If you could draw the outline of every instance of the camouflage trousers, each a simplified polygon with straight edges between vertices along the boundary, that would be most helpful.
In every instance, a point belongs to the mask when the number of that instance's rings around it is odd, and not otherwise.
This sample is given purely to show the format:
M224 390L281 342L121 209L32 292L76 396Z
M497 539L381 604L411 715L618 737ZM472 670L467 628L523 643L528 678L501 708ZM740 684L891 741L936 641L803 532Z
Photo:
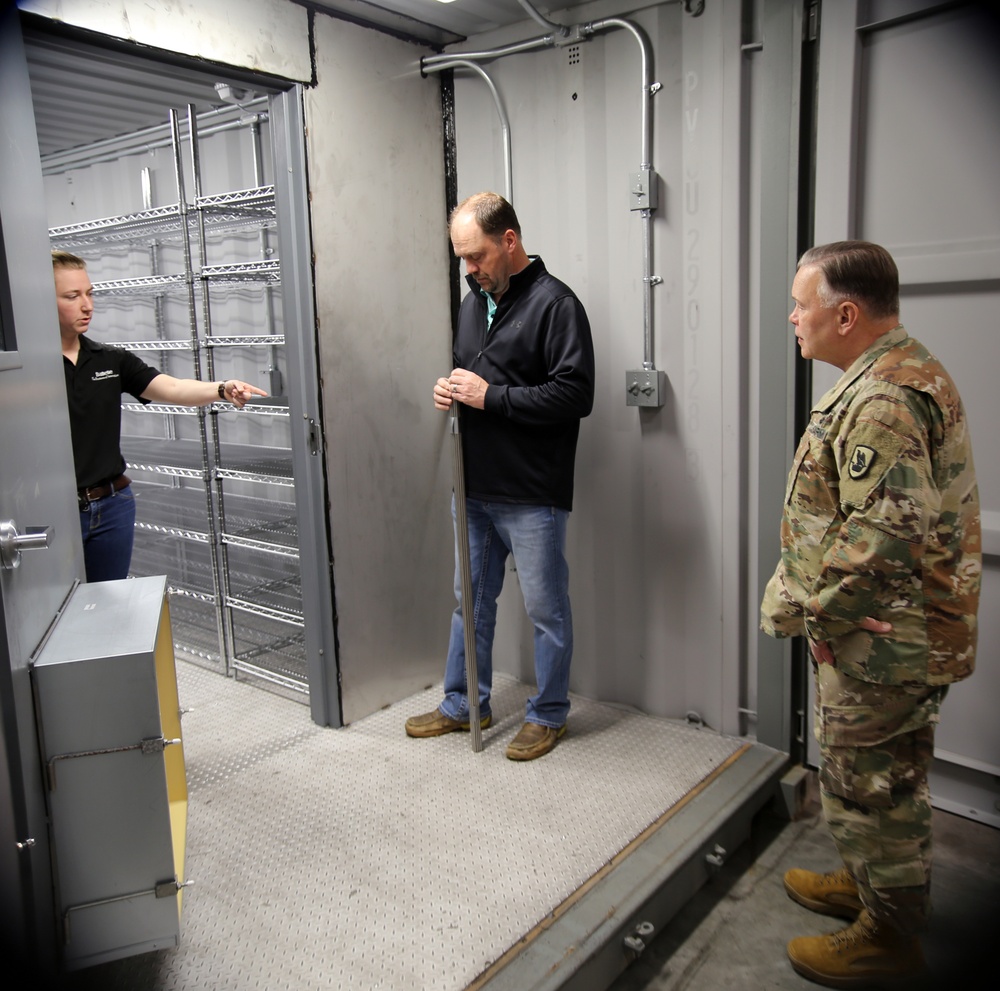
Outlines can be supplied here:
M948 686L910 687L879 685L855 680L829 664L813 664L816 675L816 733L822 757L819 778L824 816L843 861L857 882L861 901L873 915L905 933L916 933L925 928L929 917L932 837L930 800L927 776L933 756L934 731Z

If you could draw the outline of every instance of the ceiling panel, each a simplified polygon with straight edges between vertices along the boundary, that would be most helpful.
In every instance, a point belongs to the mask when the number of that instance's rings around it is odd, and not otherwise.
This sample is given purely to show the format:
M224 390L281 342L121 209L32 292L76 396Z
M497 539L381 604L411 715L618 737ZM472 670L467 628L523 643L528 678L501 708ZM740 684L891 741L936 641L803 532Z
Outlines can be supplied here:
M26 27L24 37L40 153L44 156L165 123L170 108L183 109L191 103L201 112L224 104L214 84L234 81L219 73L190 66L172 65L118 51L114 51Z
M214 85L223 81L242 88L245 83L195 62L173 65L136 55L124 47L114 50L83 41L79 37L50 32L42 18L28 17L24 33L40 149L42 157L164 123L170 108L183 108L192 103L200 113L224 104ZM449 4L433 0L302 0L303 5L421 42L435 48L514 23L525 22L525 38L545 32L517 0L455 0ZM572 23L571 8L581 6L586 0L562 3L533 3L535 11L557 23Z
M307 5L371 24L436 45L444 45L515 23L530 20L530 13L516 0L455 0L447 4L436 0L315 0ZM580 6L590 0L563 0L554 3L536 2L530 4L543 18L558 23L571 23L572 18L566 15L567 9ZM543 32L543 26L531 20L532 26Z

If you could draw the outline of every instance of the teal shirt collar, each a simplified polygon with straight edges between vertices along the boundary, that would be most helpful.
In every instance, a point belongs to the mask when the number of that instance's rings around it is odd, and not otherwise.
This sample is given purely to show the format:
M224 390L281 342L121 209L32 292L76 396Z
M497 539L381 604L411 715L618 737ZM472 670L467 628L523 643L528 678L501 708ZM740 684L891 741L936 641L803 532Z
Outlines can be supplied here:
M485 298L487 307L487 332L491 329L491 325L497 309L497 304L492 295L481 287L478 292Z

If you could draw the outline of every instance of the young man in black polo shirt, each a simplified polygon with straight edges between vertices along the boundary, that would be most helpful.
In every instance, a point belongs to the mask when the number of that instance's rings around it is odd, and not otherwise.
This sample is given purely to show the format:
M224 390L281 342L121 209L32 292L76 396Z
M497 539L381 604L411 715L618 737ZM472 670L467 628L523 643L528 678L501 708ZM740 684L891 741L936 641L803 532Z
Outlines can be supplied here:
M79 504L87 581L100 581L126 578L129 570L134 533L135 507L120 447L121 397L126 391L138 400L199 407L224 398L240 409L255 395L263 396L267 393L243 381L208 382L195 379L179 379L154 369L126 350L100 344L85 338L93 313L93 291L84 260L68 252L52 251L52 258Z

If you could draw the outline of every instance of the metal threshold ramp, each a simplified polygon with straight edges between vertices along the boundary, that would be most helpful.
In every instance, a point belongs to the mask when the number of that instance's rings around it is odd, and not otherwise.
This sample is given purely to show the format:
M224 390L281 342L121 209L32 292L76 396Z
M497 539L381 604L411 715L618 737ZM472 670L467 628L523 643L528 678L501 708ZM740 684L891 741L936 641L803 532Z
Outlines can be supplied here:
M748 834L751 815L770 798L786 762L783 754L703 729L573 697L568 733L550 755L531 763L510 762L503 751L521 723L528 687L498 677L493 702L494 724L483 733L483 751L472 753L466 733L427 740L409 740L402 729L406 717L436 705L438 686L339 730L319 728L302 705L182 662L178 677L189 790L187 874L194 883L185 896L180 946L92 968L104 988L140 989L282 987L305 991L443 991L606 987L648 937L687 901L719 860Z

